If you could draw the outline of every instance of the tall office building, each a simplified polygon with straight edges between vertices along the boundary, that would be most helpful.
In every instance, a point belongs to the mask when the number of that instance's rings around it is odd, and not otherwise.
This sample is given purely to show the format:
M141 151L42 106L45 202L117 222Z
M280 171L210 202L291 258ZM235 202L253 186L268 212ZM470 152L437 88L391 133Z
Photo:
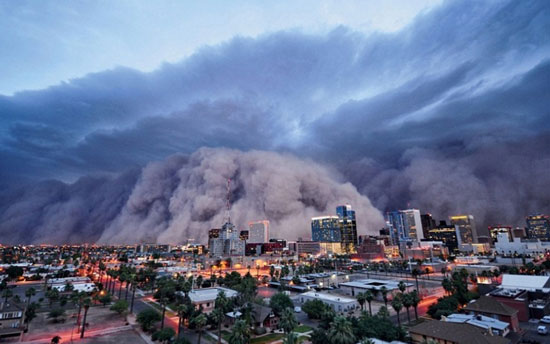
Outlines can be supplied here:
M497 239L499 233L505 233L508 237L509 242L513 241L512 231L512 227L508 226L496 225L494 226L488 226L488 229L491 240L491 243L496 243Z
M331 253L339 254L342 253L341 234L339 223L339 216L322 216L312 218L311 222L312 234L312 240L319 242L322 253L326 254Z
M531 215L526 217L527 229L527 236L532 239L538 239L542 241L550 241L550 218L546 215L538 214L536 215Z
M478 234L476 229L473 215L458 215L450 217L451 221L451 224L455 226L457 233L457 237L459 245L477 243L477 238Z
M458 245L457 232L455 226L451 225L447 225L446 221L440 221L439 226L430 230L429 233L429 239L435 241L442 241L445 245L448 248L449 252L454 252L458 250Z
M351 209L351 205L344 205L336 207L336 211L341 235L342 250L346 253L355 253L357 246L357 227L356 222L355 211Z
M269 220L264 220L262 221L255 221L249 223L249 231L248 229L249 234L248 243L265 243L269 241Z
M435 229L437 226L436 222L433 218L431 214L427 213L428 214L422 214L421 216L421 220L424 238L428 238L430 230Z
M409 209L405 210L394 211L386 213L386 222L389 228L392 245L398 245L403 242L414 241L419 241L425 238L424 236L420 213L418 209Z

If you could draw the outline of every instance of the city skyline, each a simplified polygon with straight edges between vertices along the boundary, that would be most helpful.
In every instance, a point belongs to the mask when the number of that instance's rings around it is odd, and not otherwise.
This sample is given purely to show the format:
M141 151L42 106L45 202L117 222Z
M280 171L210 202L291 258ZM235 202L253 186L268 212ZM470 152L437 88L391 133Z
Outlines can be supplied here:
M550 4L545 1L417 1L333 2L247 2L118 2L109 6L104 2L64 2L0 1L0 45L8 47L0 58L0 226L0 236L7 243L98 243L207 241L208 230L223 225L226 179L232 179L232 219L242 230L250 220L268 219L273 236L306 237L312 217L333 213L337 205L350 204L357 213L357 235L376 234L384 225L387 211L415 208L441 219L460 214L472 214L482 237L489 225L525 226L525 216L550 213L550 150L549 104L550 78Z

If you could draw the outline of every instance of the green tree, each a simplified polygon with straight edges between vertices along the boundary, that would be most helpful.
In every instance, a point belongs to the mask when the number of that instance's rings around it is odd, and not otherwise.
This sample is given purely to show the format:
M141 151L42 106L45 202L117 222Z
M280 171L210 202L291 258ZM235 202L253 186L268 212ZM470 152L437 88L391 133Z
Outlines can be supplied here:
M141 326L141 327L143 331L147 331L157 322L161 320L161 317L159 313L153 309L147 309L137 314L136 320Z
M194 318L193 317L192 321L198 334L198 340L197 344L200 344L203 330L207 323L207 319L205 315L201 313Z
M50 307L52 306L53 302L58 301L60 296L58 290L54 288L52 288L45 293L46 298L48 298Z
M417 290L415 290L409 294L411 294L411 303L415 313L415 318L418 322L418 313L417 309L420 302L421 301Z
M27 306L29 306L30 305L32 296L36 295L36 289L32 287L30 287L25 291L25 295L27 299Z
M340 316L335 317L327 334L327 338L330 344L352 344L356 343L356 339L353 331L351 322L344 317Z
M37 314L37 309L38 311L39 306L37 303L33 302L32 303L28 305L25 311L25 318L24 322L27 324L26 328L28 332L28 330L33 319L36 318Z
M85 330L87 324L86 323L87 316L89 309L91 305L91 299L87 297L85 298L84 298L82 302L84 310L83 322L82 323L80 338L84 338Z
M57 322L59 317L63 316L65 312L62 308L55 308L49 311L48 317L53 319L54 322Z
M386 309L387 307L388 299L387 297L388 291L386 287L384 286L382 286L380 290L380 292L382 295L384 302Z
M401 326L400 317L400 311L402 310L403 306L401 299L399 296L400 295L395 295L391 303L392 307L396 312L397 313L398 325Z
M232 329L228 342L232 344L248 344L250 341L250 330L248 324L243 320L240 320L236 321Z
M285 308L293 308L293 303L289 296L281 292L274 294L271 298L270 302L270 306L273 310L276 315L280 316Z
M305 302L302 306L302 310L307 314L310 319L320 319L321 317L322 312L325 310L326 306L321 300L317 299L312 299L314 300L309 300Z
M4 297L4 302L7 303L8 301L8 297L9 299L12 295L13 297L13 291L12 293L11 289L7 288L8 289L4 289L2 293L2 297Z
M408 322L410 325L410 316L409 309L412 305L412 298L411 294L407 293L406 294L402 294L401 300L402 298L402 303L406 310Z
M128 310L128 308L129 306L127 301L125 300L117 300L110 308L110 310L114 311L120 315L121 315L125 314Z
M167 327L168 328L165 328L155 332L152 336L152 340L155 341L159 341L163 343L169 343L175 335L175 331L171 328Z
M225 316L228 307L229 301L226 296L223 290L218 293L218 294L215 300L215 308L213 312L213 315L215 319L217 327L218 344L222 343L221 342L221 325Z
M287 333L285 337L283 339L283 344L298 344L298 337L295 333L291 332L289 333Z
M364 294L365 294L365 299L368 303L369 309L369 313L372 317L372 312L371 303L374 299L374 295L371 290L367 290Z
M287 308L282 311L279 326L284 329L285 334L291 333L298 324L293 311L291 308Z
M360 305L361 311L363 310L365 302L366 302L366 294L361 292L357 294L356 297L357 300Z
M402 281L401 280L398 284L398 288L402 294L403 293L404 293L406 289L406 284Z

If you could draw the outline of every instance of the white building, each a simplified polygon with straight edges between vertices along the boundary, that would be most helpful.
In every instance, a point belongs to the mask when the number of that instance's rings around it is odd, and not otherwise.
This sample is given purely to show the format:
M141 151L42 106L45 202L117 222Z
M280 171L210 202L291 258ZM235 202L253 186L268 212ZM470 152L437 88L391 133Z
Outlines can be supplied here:
M546 293L550 293L550 276L520 275L504 274L502 276L502 282L500 287L504 289L515 289L531 291L533 292L537 291L541 291Z
M269 241L269 220L265 220L261 221L249 222L249 232L248 243L265 243Z
M420 211L417 209L407 209L399 211L404 215L405 219L406 227L408 231L408 235L412 240L419 241L424 239L423 229L421 219Z
M526 254L531 255L544 254L548 250L550 250L550 242L542 242L537 239L530 239L514 238L513 241L510 241L509 236L505 233L497 233L497 240L495 243L495 252L499 254L511 254L515 253L520 254Z
M302 304L308 301L313 300L319 300L331 307L335 312L339 312L341 313L355 310L359 308L359 304L356 299L337 295L323 293L319 293L314 291L310 291L299 295L294 299Z
M202 306L204 313L210 313L214 308L215 304L215 300L221 290L224 292L227 298L232 298L237 296L238 292L234 290L228 288L220 287L214 287L210 288L195 289L189 292L189 297L194 305L197 309Z
M481 315L467 314L461 314L455 313L441 319L443 321L457 323L464 323L468 324L487 330L491 331L493 335L505 337L510 331L509 327L509 323L505 322L499 320L494 318Z
M399 281L388 280L368 279L363 279L354 281L342 283L340 285L340 290L345 294L351 296L355 296L360 293L370 290L373 294L377 300L383 300L383 297L381 291L383 287L388 291L387 298L391 300L393 293L398 290ZM406 281L403 281L407 288L413 287L415 285Z

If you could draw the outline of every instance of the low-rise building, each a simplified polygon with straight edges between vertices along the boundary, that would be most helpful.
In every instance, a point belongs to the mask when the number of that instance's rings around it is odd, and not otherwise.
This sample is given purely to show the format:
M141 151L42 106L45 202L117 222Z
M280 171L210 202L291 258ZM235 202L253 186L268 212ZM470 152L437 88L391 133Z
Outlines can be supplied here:
M23 319L24 307L14 302L10 301L6 302L3 299L0 304L0 338L5 337L19 336L22 333L24 328L23 323Z
M224 292L227 298L232 298L237 296L238 292L234 290L228 288L220 287L214 287L212 288L208 288L196 289L189 292L188 295L191 300L193 304L198 310L202 305L203 313L210 313L214 308L215 304L215 300L221 290Z
M479 299L472 301L464 307L465 311L473 313L475 315L480 315L493 318L507 323L510 325L510 329L515 332L519 331L518 310L515 309L500 302L495 298L488 296L481 296Z
M490 317L485 316L481 315L467 314L462 314L456 313L445 317L442 317L442 321L457 323L464 323L472 325L486 330L491 331L492 334L504 337L507 336L510 331L510 327L509 323Z
M409 333L414 344L423 344L431 340L444 344L507 344L511 342L503 337L494 335L490 332L481 328L464 323L457 323L433 320L428 320L414 326L409 329Z
M303 304L308 301L313 300L319 300L332 308L336 312L341 313L353 311L359 308L359 304L356 299L332 294L322 293L311 291L309 292L303 293L297 296L297 301Z
M384 287L388 292L387 296L391 301L393 293L399 290L398 288L399 281L388 280L368 279L364 279L360 280L352 281L340 284L340 288L343 293L350 296L355 296L359 293L369 290L372 292L376 299L382 301L383 297L381 291ZM408 289L415 285L406 281L403 281Z

